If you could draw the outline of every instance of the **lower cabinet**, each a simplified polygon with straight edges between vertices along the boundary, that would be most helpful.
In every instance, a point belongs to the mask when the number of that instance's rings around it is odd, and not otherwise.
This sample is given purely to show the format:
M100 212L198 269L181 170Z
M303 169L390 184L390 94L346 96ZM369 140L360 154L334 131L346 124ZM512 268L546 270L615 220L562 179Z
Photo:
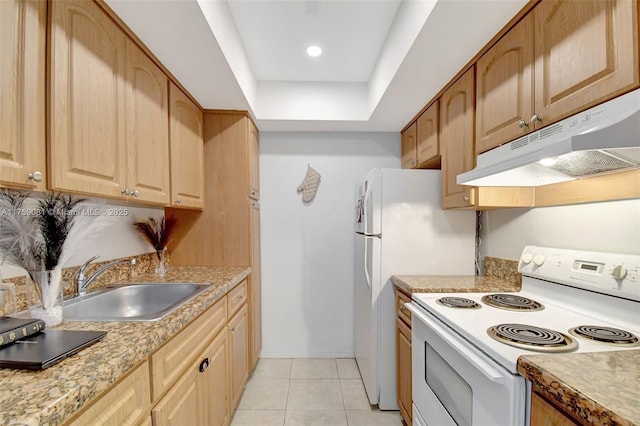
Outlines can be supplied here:
M189 425L225 426L230 423L231 415L238 403L249 375L248 314L246 291L247 281L244 280L157 350L138 367L118 382L67 423L71 425L150 425L157 426L174 425L178 426Z
M575 426L577 423L556 408L536 393L532 393L531 402L531 411L530 426Z
M396 333L397 391L398 404L403 420L408 426L412 426L412 373L411 368L412 364L411 329L411 318L410 313L404 304L410 302L410 298L398 290L396 290L396 301L397 315L396 324L397 328Z

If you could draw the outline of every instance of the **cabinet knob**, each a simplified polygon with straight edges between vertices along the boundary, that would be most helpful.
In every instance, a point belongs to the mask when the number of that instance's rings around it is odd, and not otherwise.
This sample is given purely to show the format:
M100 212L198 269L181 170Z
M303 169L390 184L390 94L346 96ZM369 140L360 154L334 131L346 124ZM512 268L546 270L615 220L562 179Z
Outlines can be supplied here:
M530 121L531 123L542 122L542 117L541 117L536 114L535 114L531 117Z
M43 178L43 174L39 171L34 171L36 172L30 173L28 175L28 179L33 181L36 182L42 182Z
M202 360L199 366L199 370L201 373L205 371L208 367L210 364L210 359L207 357Z
M466 196L463 196L463 200L466 202L467 202L471 199L470 198L468 195L464 195Z
M175 204L181 204L181 202L182 202L180 198L179 198L175 200Z
M131 192L129 188L123 188L125 189L121 190L121 193L126 196L130 196L131 194Z
M136 198L138 198L140 194L139 190L134 190L136 191L133 191L132 195Z
M411 160L410 163L411 166L414 167L416 163L416 162L415 160Z
M235 327L230 327L230 331L233 332L235 332Z
M530 125L528 123L523 120L520 120L519 124L518 122L518 126L522 129L526 128Z
M406 312L407 310L408 309L404 306L401 306L400 311L402 312Z

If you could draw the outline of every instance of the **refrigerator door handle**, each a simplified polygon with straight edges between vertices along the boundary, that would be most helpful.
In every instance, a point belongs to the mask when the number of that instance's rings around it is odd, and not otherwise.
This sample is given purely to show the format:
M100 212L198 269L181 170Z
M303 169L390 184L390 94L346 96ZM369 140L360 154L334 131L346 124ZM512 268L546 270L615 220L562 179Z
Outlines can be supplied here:
M364 245L364 268L365 280L367 285L369 289L370 295L371 293L371 278L369 273L368 252L369 241L370 237L365 236Z

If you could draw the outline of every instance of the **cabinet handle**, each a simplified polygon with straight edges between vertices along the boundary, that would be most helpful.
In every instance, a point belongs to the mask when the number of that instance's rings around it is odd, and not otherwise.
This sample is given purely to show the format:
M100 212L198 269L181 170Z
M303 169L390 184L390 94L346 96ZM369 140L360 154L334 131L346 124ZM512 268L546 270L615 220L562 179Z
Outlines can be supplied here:
M233 332L235 332L235 327L230 327L230 331Z
M523 120L520 120L519 124L518 122L518 126L522 129L523 129L529 126L529 124Z
M181 204L181 199L179 198L175 200L175 204Z
M403 313L407 311L407 308L405 306L401 306L400 311Z
M470 200L470 197L466 195L463 197L463 199L466 203L467 202Z
M238 298L240 300L241 300L245 297L243 295L239 295Z
M542 122L542 117L541 117L536 114L535 114L531 117L530 121L531 123Z
M129 188L126 188L122 190L121 189L121 193L126 196L130 196L131 194L131 192Z
M411 160L410 163L411 166L414 167L415 167L416 162L415 160Z
M29 173L28 175L28 179L33 181L36 182L41 182L43 179L43 175L40 171L36 171L32 173Z
M136 191L133 191L132 195L137 198L139 197L140 193L138 190L134 190Z
M207 369L210 364L210 359L207 357L202 360L199 366L199 372L203 372Z

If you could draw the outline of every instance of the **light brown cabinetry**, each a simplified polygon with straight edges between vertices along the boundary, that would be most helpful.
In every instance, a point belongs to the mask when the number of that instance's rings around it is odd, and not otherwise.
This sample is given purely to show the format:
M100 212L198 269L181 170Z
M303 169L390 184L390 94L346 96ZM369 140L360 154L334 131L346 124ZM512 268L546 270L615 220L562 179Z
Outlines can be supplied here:
M46 2L35 0L5 0L0 3L0 42L2 57L0 64L0 138L0 185L25 189L46 190L45 145L45 58Z
M536 393L532 393L531 400L531 411L530 426L575 426L577 423L550 404Z
M475 88L474 67L468 70L448 89L442 95L440 99L440 129L442 180L442 208L447 208L472 206L474 202L472 198L472 187L456 184L457 175L472 169L475 164L474 137L474 116Z
M204 171L203 148L203 117L202 112L175 84L171 83L169 92L170 132L170 145L171 165L170 169L171 181L171 206L178 207L197 208L202 209L204 205Z
M397 392L398 404L402 418L408 426L412 425L412 375L411 371L412 367L411 332L411 312L403 305L410 302L410 298L400 291L396 289L396 305L397 309L396 328L396 352L397 374Z
M529 123L534 111L533 86L534 50L533 41L534 29L533 14L529 14L515 26L478 60L476 65L477 69L476 93L477 103L476 128L476 152L481 153L530 132Z
M418 117L417 122L416 148L417 164L419 168L436 168L440 167L439 117L439 101L437 100L431 105Z
M248 378L249 372L249 360L248 335L249 331L248 322L248 313L246 304L245 303L235 316L228 322L231 359L231 365L230 369L231 379L230 393L231 397L231 410L235 409L240 399L245 384Z
M245 112L206 111L204 115L204 136L205 180L210 183L204 195L204 211L197 213L167 209L167 215L178 219L180 239L173 242L170 248L172 264L183 265L236 266L249 265L252 270L248 283L249 363L252 370L261 349L260 233L259 202L255 197L259 196L258 169L258 136L256 127Z
M100 195L114 198L123 196L126 169L125 154L125 93L124 80L125 36L119 27L93 2L77 0L49 2L51 21L50 44L50 91L49 108L50 116L49 165L51 189L72 192Z
M417 134L417 123L413 122L401 135L401 168L408 169L415 168L417 164L416 162L417 150L416 140Z
M476 152L480 153L626 92L640 85L638 54L634 46L637 41L637 2L624 0L608 1L583 1L549 0L540 3L477 61L477 91Z
M99 399L68 424L72 426L91 425L136 425L149 419L149 409L151 404L149 380L149 363L145 361L122 379L111 387L104 396Z
M126 98L125 102L126 144L127 174L126 187L134 198L140 201L163 205L169 204L170 198L169 159L168 90L168 79L156 64L131 40L127 38L125 56Z
M169 168L168 79L162 71L95 2L69 0L64 2L52 2L50 101L50 145L49 165L51 189L115 198L124 198L147 204L167 205L169 201L170 181L166 172Z

